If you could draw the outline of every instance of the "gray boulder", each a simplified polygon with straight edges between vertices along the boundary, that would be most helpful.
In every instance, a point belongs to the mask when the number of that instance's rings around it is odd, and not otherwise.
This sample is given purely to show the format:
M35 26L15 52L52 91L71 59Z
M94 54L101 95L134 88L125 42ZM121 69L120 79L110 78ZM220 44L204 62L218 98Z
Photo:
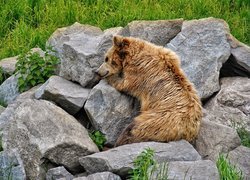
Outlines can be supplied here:
M165 46L173 50L180 56L181 60L181 65L188 77L194 84L198 92L199 96L203 99L209 98L212 94L220 89L219 82L219 73L223 63L226 62L229 57L231 52L230 45L227 40L227 37L229 33L229 28L225 21L219 19L211 18L196 20L184 21L182 27L181 32L172 40Z
M19 154L15 151L9 152L11 151L3 151L1 152L0 153L0 179L3 180L7 180L11 179L16 180L25 180L26 178L26 176L24 168L22 161L19 156Z
M99 151L98 149L89 137L87 130L70 115L68 114L60 108L47 101L41 100L30 100L32 99L23 101L14 111L9 122L4 129L2 141L4 149L9 150L16 148L20 154L23 161L27 177L33 179L45 178L45 174L44 167L48 161L53 163L62 165L71 171L79 171L80 165L78 161L79 157L85 156Z
M130 23L124 28L123 33L124 35L129 36L140 38L155 44L158 45L164 46L180 32L183 21L182 19L178 19L174 20L167 20L147 21L134 21Z
M231 164L235 165L237 168L241 170L245 178L248 179L250 176L250 148L244 146L240 146L238 147L230 152L229 151L228 158Z
M105 136L107 140L107 145L114 145L118 137L121 132L132 120L133 116L137 110L139 105L135 101L134 99L117 91L116 89L112 87L104 80L102 80L92 89L86 103L84 107L87 114L91 122L95 129L100 130Z
M0 115L0 132L4 129L7 124L11 121L11 117L14 115L15 111L22 102L28 99L34 99L34 94L38 87L39 89L40 85L38 85L25 92L24 92L17 96L14 102L10 103Z
M18 56L16 56L14 57L6 58L1 60L0 62L0 66L3 70L5 73L9 74L13 74L15 71L15 67L17 60Z
M206 103L204 107L208 112L209 114L213 114L215 118L211 119L213 121L230 127L237 128L243 127L250 132L250 93L249 95L250 89L250 79L245 77L232 77L228 78L221 78L221 89L218 94L207 103Z
M43 99L55 102L57 104L65 110L71 114L76 114L83 106L85 102L86 101L90 90L88 89L83 88L79 85L69 81L65 79L58 76L52 76L36 91L35 96L36 99Z
M217 169L216 164L209 160L201 160L199 161L183 161L169 162L168 165L168 171L167 175L168 180L188 179L197 180L218 180L220 179L219 174Z
M48 170L47 174L46 175L46 180L54 180L58 179L63 178L66 180L71 180L75 177L67 171L63 166L61 166L59 167L53 168Z
M72 179L75 180L121 180L121 178L117 175L110 172L100 172L102 173L98 173L92 174L86 177L79 177Z
M152 148L155 152L155 158L158 162L181 161L191 161L200 160L201 158L195 149L186 141L183 140L181 141L166 143L149 142L137 143L125 145L118 147L102 152L83 157L79 159L80 163L88 173L92 173L108 171L112 172L121 176L123 176L127 174L129 170L133 168L133 162L140 153L147 148Z
M205 116L202 121L201 124L200 130L196 141L196 149L202 157L202 158L211 160L215 162L218 158L220 153L227 153L241 144L240 139L235 129L230 128L230 127L219 124L212 122L212 120L213 116L205 115Z
M68 80L79 82L83 87L91 87L96 84L97 80L95 74L93 70L97 69L102 63L104 54L107 50L112 44L112 39L113 35L120 33L122 28L114 28L104 31L104 32L99 28L92 26L86 25L82 25L78 23L72 24L72 26L56 30L48 40L47 45L51 46L57 51L57 55L61 60L59 75L63 77Z
M13 75L11 76L3 82L0 86L0 101L5 104L9 104L13 102L20 93L19 94L18 85L18 77L15 75Z

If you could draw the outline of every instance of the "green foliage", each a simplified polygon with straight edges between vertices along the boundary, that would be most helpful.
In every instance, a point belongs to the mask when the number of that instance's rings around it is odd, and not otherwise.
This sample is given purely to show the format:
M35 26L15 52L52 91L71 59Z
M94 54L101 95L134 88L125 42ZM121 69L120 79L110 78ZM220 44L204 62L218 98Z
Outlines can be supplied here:
M16 72L19 76L18 79L18 83L19 91L22 92L27 90L37 85L38 84L43 83L51 76L55 73L55 69L59 61L57 57L50 55L46 50L44 58L43 56L42 58L38 52L33 53L29 52L28 54L23 54L18 57L18 61L16 64Z
M99 149L100 150L102 150L106 141L106 139L104 135L105 134L103 134L99 131L94 131L90 133L90 136L93 141L97 146Z
M200 0L136 0L131 1L119 0L65 0L0 0L0 10L1 14L0 23L0 59L5 57L14 56L27 51L33 47L38 46L44 49L46 40L58 27L68 26L77 21L83 24L89 24L97 26L103 29L118 26L124 26L128 23L134 20L146 20L169 19L181 18L188 19L194 19L208 17L222 18L228 22L230 26L233 35L240 40L248 44L250 43L250 0L208 0L204 1Z
M220 176L220 180L243 180L244 178L242 174L241 170L239 170L234 166L231 164L230 163L225 156L221 154L218 159L216 163Z
M243 146L250 147L250 131L249 133L246 129L246 124L242 123L244 122L242 120L241 123L234 121L232 119L230 120L232 125L231 126L235 129L236 129L237 132L241 140L241 143Z
M154 159L154 151L152 149L148 148L141 152L134 161L134 168L131 173L131 180L147 180L149 179L148 175L149 177L148 171L151 166L155 166L156 165L156 161Z
M241 143L242 145L250 148L250 133L244 128L246 127L239 127L238 129L237 127L237 132L241 140Z
M147 148L138 155L134 161L134 169L129 173L130 175L130 179L133 180L152 180L150 179L159 180L167 180L167 174L168 168L166 163L164 163L160 165L155 161L154 156L154 152L152 149L148 148Z

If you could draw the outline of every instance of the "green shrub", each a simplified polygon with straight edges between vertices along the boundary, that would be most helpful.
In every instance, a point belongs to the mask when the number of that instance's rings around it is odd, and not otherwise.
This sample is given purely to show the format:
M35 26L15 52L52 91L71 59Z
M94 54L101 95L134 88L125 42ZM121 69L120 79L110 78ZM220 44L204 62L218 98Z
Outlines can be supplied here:
M159 180L167 180L167 175L168 167L166 163L160 164L160 165L155 161L154 156L154 152L152 149L148 148L147 148L138 155L134 161L134 167L130 173L129 171L130 176L130 180L152 180L150 179Z
M101 150L102 150L106 141L106 139L104 135L105 134L103 134L99 131L94 131L89 134L94 143L96 144L100 151Z
M37 84L44 83L48 78L54 74L55 74L55 69L59 61L58 58L50 54L46 51L44 57L41 57L39 53L36 52L34 53L29 52L28 54L21 54L18 58L18 60L16 64L16 74L18 74L18 82L19 92L23 92L37 85Z
M220 176L220 180L242 180L244 179L241 171L236 168L236 167L231 164L230 163L227 159L223 154L222 154L221 153L216 163Z
M138 155L134 161L134 168L131 173L130 171L131 176L130 179L133 180L147 180L149 179L148 175L149 176L148 172L149 168L156 165L156 161L154 159L154 151L152 149L148 148L141 152L142 153Z
M238 129L237 127L237 132L241 140L241 143L242 145L250 148L250 133L244 128L246 127L239 127Z

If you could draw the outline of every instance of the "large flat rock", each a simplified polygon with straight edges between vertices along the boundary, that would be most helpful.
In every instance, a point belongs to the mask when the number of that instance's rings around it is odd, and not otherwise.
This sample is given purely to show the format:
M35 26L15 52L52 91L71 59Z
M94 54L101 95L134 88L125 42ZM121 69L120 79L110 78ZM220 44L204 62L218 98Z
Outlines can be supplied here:
M188 161L190 162L184 161L170 162L168 165L168 180L184 179L201 180L218 180L220 179L218 171L215 163L209 160L202 160L198 161Z
M112 172L121 176L123 176L127 174L129 170L133 168L133 162L138 155L146 148L150 148L154 150L155 154L155 158L158 162L181 161L191 161L200 160L201 158L197 151L193 147L193 146L186 141L183 140L181 141L167 143L147 142L130 144L121 146L102 152L83 157L79 159L80 163L88 173L92 173L108 171Z

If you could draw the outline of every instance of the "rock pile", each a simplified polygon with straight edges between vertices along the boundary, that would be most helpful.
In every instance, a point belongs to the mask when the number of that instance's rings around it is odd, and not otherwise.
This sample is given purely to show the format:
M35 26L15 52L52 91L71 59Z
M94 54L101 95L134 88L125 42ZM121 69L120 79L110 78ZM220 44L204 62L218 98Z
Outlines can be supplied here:
M0 85L0 101L8 105L6 108L0 107L0 126L4 151L0 153L0 169L4 169L13 162L9 173L16 179L73 179L78 180L103 179L121 179L127 176L129 170L133 169L133 160L146 148L151 147L155 152L155 159L160 163L168 162L168 179L219 179L219 174L215 163L220 153L229 153L228 158L241 169L245 177L250 177L250 149L242 146L235 128L244 126L250 132L250 47L239 42L231 35L227 24L223 20L211 18L197 20L185 21L181 19L173 20L149 21L135 21L130 23L125 27L110 28L104 31L96 27L76 23L71 26L56 30L46 43L56 49L56 54L60 59L58 74L51 77L47 82L24 93L20 94L17 87L17 76L13 75ZM88 128L101 131L107 139L106 146L112 147L122 129L128 125L139 110L139 103L136 99L120 92L108 85L105 80L98 82L93 70L97 69L102 63L104 54L112 44L112 38L115 34L138 37L173 50L181 57L182 68L196 87L204 104L203 108L204 114L200 131L194 147L184 140L170 143L146 142L126 145L100 152L88 135ZM16 58L0 61L0 66L8 73L13 72ZM6 174L0 171L0 177L6 178ZM81 124L91 124L91 127L85 127Z

